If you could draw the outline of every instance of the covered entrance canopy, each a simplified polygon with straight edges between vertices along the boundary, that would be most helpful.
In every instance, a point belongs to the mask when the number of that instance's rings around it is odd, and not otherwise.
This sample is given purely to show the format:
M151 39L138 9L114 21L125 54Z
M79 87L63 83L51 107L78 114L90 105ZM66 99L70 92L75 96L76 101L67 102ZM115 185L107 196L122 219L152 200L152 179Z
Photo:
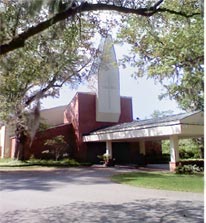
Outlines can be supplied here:
M201 110L197 112L180 114L159 118L144 120L140 121L136 121L125 123L120 124L94 131L87 135L83 136L83 142L92 142L105 141L107 146L107 153L112 155L112 141L140 141L140 151L145 154L144 141L157 139L159 140L170 139L170 157L171 155L170 169L173 170L179 160L178 141L181 138L187 138L204 137L204 114Z

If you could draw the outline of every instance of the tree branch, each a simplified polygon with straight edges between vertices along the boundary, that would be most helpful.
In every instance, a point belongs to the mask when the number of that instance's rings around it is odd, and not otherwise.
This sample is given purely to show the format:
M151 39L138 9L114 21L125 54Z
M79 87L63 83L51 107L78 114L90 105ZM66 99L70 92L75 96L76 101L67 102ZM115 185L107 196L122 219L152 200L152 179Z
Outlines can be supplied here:
M153 7L155 8L153 9L157 9L157 8L163 1L164 0L160 0L156 3L155 3Z
M44 94L44 97L49 96L49 93L47 96L45 93L52 88L59 88L63 86L67 81L73 77L74 77L89 64L90 61L89 61L86 63L77 70L70 75L66 78L59 84L55 84L58 78L57 79L57 75L63 66L64 68L65 64L62 64L61 68L53 75L53 78L48 82L47 86L30 96L25 102L25 105L28 106L33 102L36 100L40 99Z
M25 103L26 106L30 105L31 103L37 99L40 99L44 93L48 91L49 89L53 87L53 86L56 81L56 77L54 76L52 80L49 82L47 86L39 91L33 95L29 97Z
M20 48L24 47L25 43L26 40L35 35L47 29L53 25L65 19L73 16L79 13L85 12L96 11L115 11L126 14L132 14L149 17L155 14L156 13L162 12L166 12L186 17L190 17L201 13L196 13L189 15L186 14L186 13L158 7L163 1L164 0L159 0L159 1L149 8L139 8L137 9L115 5L100 3L95 4L84 2L80 5L75 7L72 7L64 11L57 14L51 18L38 24L37 25L30 28L24 32L15 37L8 43L0 45L0 55L2 55L14 50Z
M165 12L172 14L178 15L186 18L190 18L198 15L201 15L201 13L197 13L187 14L183 12L179 11L172 10L165 8L159 8L155 11L158 12L162 12L160 13Z

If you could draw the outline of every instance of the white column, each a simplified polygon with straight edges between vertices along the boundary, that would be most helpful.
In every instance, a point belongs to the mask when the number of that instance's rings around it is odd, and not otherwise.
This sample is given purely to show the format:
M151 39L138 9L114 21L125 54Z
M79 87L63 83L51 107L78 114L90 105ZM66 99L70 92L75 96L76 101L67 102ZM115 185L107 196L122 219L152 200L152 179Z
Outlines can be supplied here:
M112 157L112 141L106 141L106 154L110 156L111 159Z
M1 154L1 158L4 158L5 156L5 148L6 134L6 126L2 126L0 129L0 140Z
M146 155L144 154L146 154L145 145L145 141L141 140L139 143L140 149L140 154Z
M170 161L173 162L178 162L179 160L179 150L178 145L179 147L178 142L178 136L176 135L172 135L174 136L170 136Z

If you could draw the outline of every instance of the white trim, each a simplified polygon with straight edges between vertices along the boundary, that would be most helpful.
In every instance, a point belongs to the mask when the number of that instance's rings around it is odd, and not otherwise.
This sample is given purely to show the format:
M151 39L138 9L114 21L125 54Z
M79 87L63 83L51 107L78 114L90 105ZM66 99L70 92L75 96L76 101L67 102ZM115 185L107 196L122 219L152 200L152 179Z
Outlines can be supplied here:
M160 126L148 128L141 129L137 129L123 130L112 132L104 132L96 134L92 134L85 136L83 136L83 142L102 141L112 140L133 139L137 139L153 137L153 138L157 137L157 138L161 137L165 137L169 138L169 136L174 135L178 135L181 137L194 137L203 136L204 128L203 126L197 125L193 125L175 124L177 125L167 126Z
M139 130L146 129L154 127L154 128L161 127L165 127L170 126L177 125L181 124L180 121L171 121L173 122L157 123L143 125L122 127L118 129L119 128L115 129L111 129L107 130L106 129L98 130L99 131L94 134L110 133L118 132L122 132L134 130ZM115 126L119 127L117 126L119 125L123 125L121 124L119 124ZM124 123L127 124L129 123Z
M173 126L166 126L156 127L141 129L134 129L122 131L117 131L109 133L93 134L86 136L83 137L83 141L85 142L94 141L102 141L113 140L124 139L141 138L163 136L167 136L175 134L179 134L181 133L181 129L180 125L175 125Z

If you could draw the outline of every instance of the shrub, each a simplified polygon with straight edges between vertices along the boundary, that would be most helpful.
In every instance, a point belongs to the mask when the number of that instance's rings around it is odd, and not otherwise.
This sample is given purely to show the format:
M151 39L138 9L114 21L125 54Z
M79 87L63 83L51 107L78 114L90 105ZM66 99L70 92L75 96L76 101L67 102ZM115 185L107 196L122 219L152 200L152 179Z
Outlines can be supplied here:
M105 166L110 167L115 166L115 159L112 159L110 155L105 153L106 154L96 156L102 161L99 161L105 165Z
M180 160L180 162L182 166L185 165L196 165L196 166L204 168L204 160L202 159L182 159L184 160Z
M197 153L190 150L186 151L188 150L182 149L179 151L179 155L181 159L186 159L195 158L199 158L199 155Z
M81 164L73 159L65 159L58 161L54 160L50 160L36 159L31 159L27 162L31 165L49 166L66 166L64 167L68 166L72 167L77 166L81 166L79 165Z
M42 152L42 154L45 158L46 159L50 159L54 157L54 158L56 161L61 159L65 157L65 153L68 158L68 145L66 141L65 142L64 137L63 135L59 135L51 139L47 139L44 144L45 145L50 147L50 148L47 152L45 151Z
M203 167L199 167L196 165L183 165L179 164L179 166L175 169L175 173L178 174L194 174L198 173L203 172Z

